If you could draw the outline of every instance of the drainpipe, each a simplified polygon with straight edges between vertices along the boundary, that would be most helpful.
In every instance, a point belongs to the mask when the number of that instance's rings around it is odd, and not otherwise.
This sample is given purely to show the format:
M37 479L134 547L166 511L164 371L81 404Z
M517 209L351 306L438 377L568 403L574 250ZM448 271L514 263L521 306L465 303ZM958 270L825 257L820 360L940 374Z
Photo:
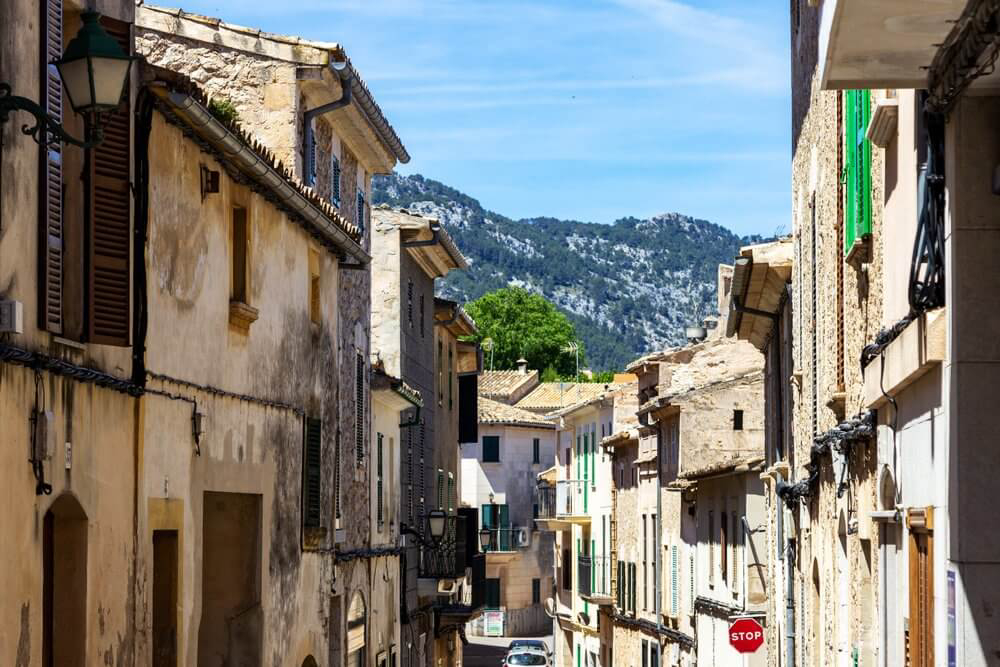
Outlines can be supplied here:
M312 122L315 118L341 108L348 106L352 100L352 79L351 68L347 67L347 61L338 61L330 64L331 69L340 82L342 90L342 95L340 99L312 109L306 110L303 115L303 120L305 136L305 159L307 163L306 174L311 173L315 165L311 164L313 159L315 138L312 126Z
M793 573L795 561L794 545L792 540L787 540L786 545L787 553L785 561L786 573L786 667L795 667L795 619L794 596L794 582ZM782 506L781 512L785 511Z

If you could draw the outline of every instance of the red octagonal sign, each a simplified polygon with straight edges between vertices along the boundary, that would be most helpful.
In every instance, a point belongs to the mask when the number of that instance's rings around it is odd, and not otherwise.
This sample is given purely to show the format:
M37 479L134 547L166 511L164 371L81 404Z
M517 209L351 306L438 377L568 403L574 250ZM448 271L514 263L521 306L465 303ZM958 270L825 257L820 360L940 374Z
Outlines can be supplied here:
M729 630L729 637L730 643L739 653L753 653L763 644L764 638L762 626L755 620L751 618L743 618L732 623Z

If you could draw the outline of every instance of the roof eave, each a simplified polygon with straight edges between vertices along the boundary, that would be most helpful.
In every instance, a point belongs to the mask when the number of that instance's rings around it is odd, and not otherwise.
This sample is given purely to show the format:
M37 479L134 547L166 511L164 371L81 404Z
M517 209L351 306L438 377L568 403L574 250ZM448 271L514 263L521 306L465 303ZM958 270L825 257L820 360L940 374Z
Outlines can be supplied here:
M191 94L154 83L146 86L164 105L196 135L242 173L272 194L282 205L305 222L312 233L327 246L338 250L355 263L368 265L371 258L347 229L352 227L333 210L324 211L300 190L301 186L288 174L280 173L263 154L263 148L253 146L245 139L231 131Z

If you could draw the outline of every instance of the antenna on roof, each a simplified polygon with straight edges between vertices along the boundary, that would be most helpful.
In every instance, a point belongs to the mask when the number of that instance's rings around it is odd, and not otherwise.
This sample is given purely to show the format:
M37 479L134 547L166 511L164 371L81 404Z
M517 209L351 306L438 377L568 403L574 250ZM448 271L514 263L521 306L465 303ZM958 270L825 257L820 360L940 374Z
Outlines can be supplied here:
M566 353L575 355L576 365L576 373L573 381L579 381L580 370L579 369L579 344L575 341L571 341L562 348L562 351Z

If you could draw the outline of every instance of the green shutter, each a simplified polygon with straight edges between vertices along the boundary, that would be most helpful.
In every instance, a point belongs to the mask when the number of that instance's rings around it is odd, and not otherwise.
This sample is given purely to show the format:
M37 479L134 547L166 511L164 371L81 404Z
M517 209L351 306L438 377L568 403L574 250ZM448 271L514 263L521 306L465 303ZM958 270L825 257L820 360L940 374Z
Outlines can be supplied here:
M844 172L845 188L844 253L849 253L855 242L871 234L872 230L872 187L871 174L872 152L871 142L867 140L866 133L871 114L869 90L852 90L846 92L844 120L845 136L845 165Z
M594 426L591 433L591 441L590 446L591 450L590 454L591 458L591 479L596 486L596 426Z

